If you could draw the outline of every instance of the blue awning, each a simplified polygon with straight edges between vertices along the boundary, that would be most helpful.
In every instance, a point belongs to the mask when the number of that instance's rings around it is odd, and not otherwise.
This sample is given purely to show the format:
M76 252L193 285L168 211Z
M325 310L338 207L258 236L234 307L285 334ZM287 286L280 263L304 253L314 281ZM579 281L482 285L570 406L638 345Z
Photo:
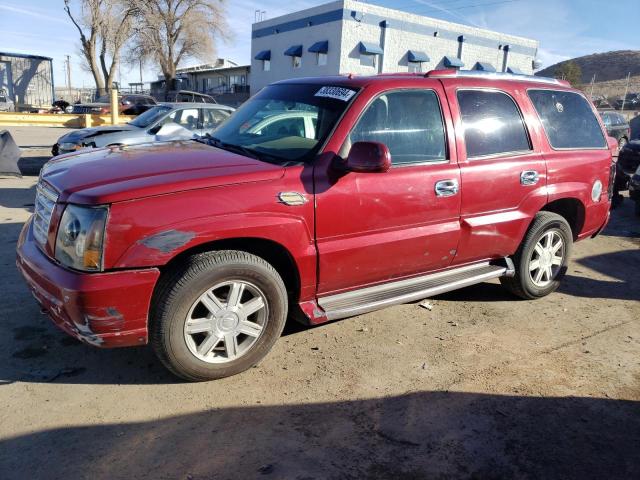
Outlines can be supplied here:
M488 72L492 72L492 73L496 72L496 70L494 66L490 63L486 62L476 62L472 70L479 71Z
M359 50L361 54L375 55L379 54L383 54L383 50L382 49L379 45L372 43L364 42L360 42L359 45Z
M508 67L507 69L507 73L509 73L519 75L525 75L525 73L521 70L515 67Z
M310 47L309 47L308 51L314 53L327 53L328 51L328 44L329 42L325 40L326 41L320 41L315 43Z
M301 45L294 45L290 47L284 52L284 55L291 56L301 57L303 52L303 46Z
M264 51L260 51L255 57L256 60L271 60L271 51L269 50L262 50Z
M420 51L410 50L408 52L408 61L411 62L428 62L431 60L430 59L426 53Z
M443 60L444 66L448 68L460 68L464 67L464 63L458 58L457 57L445 56Z

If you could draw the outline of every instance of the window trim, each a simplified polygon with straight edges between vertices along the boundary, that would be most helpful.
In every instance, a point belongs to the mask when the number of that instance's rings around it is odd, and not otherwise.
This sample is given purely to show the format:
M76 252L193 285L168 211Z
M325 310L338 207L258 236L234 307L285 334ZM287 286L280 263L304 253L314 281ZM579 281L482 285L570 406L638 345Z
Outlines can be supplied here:
M392 159L391 168L410 167L414 166L437 165L448 164L452 163L450 152L448 132L441 100L436 89L429 87L399 87L382 91L370 98L353 123L342 144L338 150L338 156L342 159L341 153L347 141L351 134L373 102L383 95L391 93L396 93L406 91L428 91L433 92L437 100L443 127L445 150L445 158L437 161L427 161L411 163L394 164Z
M522 113L520 106L513 96L508 92L499 88L479 87L462 87L456 89L456 93L455 97L462 128L462 136L465 148L466 161L484 160L495 159L505 157L509 157L522 156L536 153L532 140L531 133ZM519 115L530 148L526 150L517 150L505 152L497 152L492 154L469 156L467 146L466 138L464 134L464 123L458 95L459 91L480 91L490 93L501 93L507 96L514 104Z
M553 146L545 128L542 120L529 94L530 91L546 91L568 93L576 94L584 99L591 108L593 114L594 108L593 103L588 100L584 94L573 90L553 88L530 87L526 89L527 97L535 113L550 148L554 151L579 151L608 150L607 137L609 136L605 126L604 130L603 132L604 121L598 121L602 135L603 135L604 145L603 147L555 147ZM596 111L595 116L597 121L599 116Z

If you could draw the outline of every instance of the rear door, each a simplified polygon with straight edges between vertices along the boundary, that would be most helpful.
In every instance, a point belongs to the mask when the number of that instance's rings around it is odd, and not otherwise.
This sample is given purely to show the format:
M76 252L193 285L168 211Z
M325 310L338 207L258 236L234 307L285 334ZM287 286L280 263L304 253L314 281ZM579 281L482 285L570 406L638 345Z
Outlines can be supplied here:
M369 141L385 143L391 152L392 165L389 171L382 173L356 173L336 174L330 165L320 163L315 170L316 202L316 233L319 256L319 284L317 292L321 295L388 281L448 267L458 245L460 197L455 186L459 184L459 172L453 152L449 111L440 82L422 78L417 87L367 92L359 96L342 123L355 126L341 135L335 135L328 149L340 154L331 161L343 161L354 142ZM438 182L449 182L450 190L444 193L437 193Z
M517 249L523 235L535 214L546 202L547 172L539 141L539 132L529 128L533 113L521 90L510 88L499 89L489 83L486 88L478 88L477 83L463 81L448 83L446 87L455 122L461 180L461 237L454 264L462 264L478 260L512 255Z

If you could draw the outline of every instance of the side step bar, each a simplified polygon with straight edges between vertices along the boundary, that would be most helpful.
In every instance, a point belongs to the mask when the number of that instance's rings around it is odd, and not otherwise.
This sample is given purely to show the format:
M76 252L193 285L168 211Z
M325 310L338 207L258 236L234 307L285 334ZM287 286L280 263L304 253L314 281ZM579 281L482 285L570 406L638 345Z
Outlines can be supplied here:
M335 320L374 311L388 306L415 301L503 276L512 276L516 273L511 258L505 258L498 262L484 262L426 275L324 297L318 299L318 303L325 311L328 320Z

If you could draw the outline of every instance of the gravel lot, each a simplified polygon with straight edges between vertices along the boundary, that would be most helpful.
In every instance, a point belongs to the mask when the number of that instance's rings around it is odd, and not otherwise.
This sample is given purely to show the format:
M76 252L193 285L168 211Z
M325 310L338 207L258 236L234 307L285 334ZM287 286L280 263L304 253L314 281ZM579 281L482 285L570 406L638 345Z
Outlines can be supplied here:
M269 479L576 478L640 478L640 225L628 200L615 212L603 236L576 245L570 270L559 292L535 302L512 299L497 283L487 283L433 298L431 311L412 303L310 329L292 325L261 365L236 377L202 384L182 384L163 371L148 348L101 350L82 345L60 333L40 311L14 267L15 245L21 226L31 213L36 177L0 179L0 291L5 292L0 307L0 479L46 478Z

